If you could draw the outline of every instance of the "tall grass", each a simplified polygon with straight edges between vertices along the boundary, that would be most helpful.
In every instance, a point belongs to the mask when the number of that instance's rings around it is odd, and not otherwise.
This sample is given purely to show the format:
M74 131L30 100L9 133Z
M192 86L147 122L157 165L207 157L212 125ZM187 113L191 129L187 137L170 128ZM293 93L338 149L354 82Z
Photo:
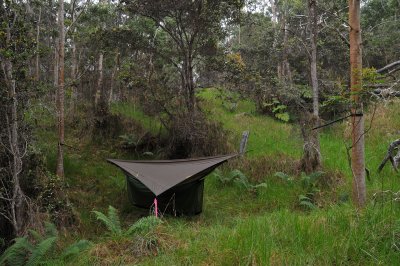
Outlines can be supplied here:
M140 259L142 264L149 265L197 265L201 264L232 265L339 265L397 265L400 260L400 205L394 201L374 203L373 193L383 190L399 191L400 187L399 175L387 166L379 176L376 170L390 142L398 137L400 125L400 109L395 105L379 106L374 115L372 106L366 116L367 127L374 116L373 124L366 136L366 162L372 177L367 183L369 199L365 210L358 212L351 204L351 176L345 144L349 145L347 122L337 124L319 131L324 168L328 175L337 173L344 179L333 187L323 187L318 195L323 204L317 210L306 210L300 206L298 196L306 192L299 179L295 177L293 183L284 182L273 174L276 170L292 174L290 161L296 162L302 154L302 141L296 124L284 123L268 117L256 114L254 104L246 100L240 100L235 110L227 109L215 90L207 89L199 93L202 109L206 111L210 119L219 120L233 137L227 140L238 145L243 130L250 130L247 159L228 164L224 170L234 166L246 168L249 163L260 166L251 171L265 171L256 178L249 176L252 182L265 182L268 186L254 194L234 185L224 185L211 175L206 178L203 213L195 217L166 218L162 227L168 237L175 240L169 249L161 250L158 255ZM104 211L109 204L128 209L124 186L125 180L121 173L103 160L115 151L105 146L83 146L81 152L69 150L66 156L66 177L70 185L70 191L84 224L81 228L82 234L101 244L104 229L95 225L95 218L89 214L93 208ZM154 118L144 115L139 108L127 103L113 105L113 111L140 122L148 130L158 131L160 126ZM46 141L42 141L42 146L51 151L57 142L44 130L41 134ZM138 217L126 211L120 221L129 225ZM78 264L83 265L93 261L93 254L87 254ZM49 166L54 168L55 153L49 153ZM70 142L78 144L80 140L69 134ZM114 152L113 157L122 155ZM134 256L124 253L128 257Z

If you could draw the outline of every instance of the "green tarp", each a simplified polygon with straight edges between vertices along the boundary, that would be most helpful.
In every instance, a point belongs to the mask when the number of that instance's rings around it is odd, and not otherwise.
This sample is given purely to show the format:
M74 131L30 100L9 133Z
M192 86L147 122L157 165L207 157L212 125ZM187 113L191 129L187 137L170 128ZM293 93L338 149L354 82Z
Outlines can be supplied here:
M204 183L204 177L214 170L217 166L238 155L234 154L221 156L207 157L193 159L171 160L133 161L108 159L107 161L117 166L123 170L127 178L128 195L132 203L137 206L146 208L150 208L154 202L154 198L157 198L160 211L188 215L199 214L202 210Z

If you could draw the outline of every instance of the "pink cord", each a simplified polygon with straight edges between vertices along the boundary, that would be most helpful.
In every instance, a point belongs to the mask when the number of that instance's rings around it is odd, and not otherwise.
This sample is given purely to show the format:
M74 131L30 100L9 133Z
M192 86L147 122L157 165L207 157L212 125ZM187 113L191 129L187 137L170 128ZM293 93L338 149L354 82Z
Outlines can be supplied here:
M158 207L157 198L154 199L155 211L155 216L158 217Z

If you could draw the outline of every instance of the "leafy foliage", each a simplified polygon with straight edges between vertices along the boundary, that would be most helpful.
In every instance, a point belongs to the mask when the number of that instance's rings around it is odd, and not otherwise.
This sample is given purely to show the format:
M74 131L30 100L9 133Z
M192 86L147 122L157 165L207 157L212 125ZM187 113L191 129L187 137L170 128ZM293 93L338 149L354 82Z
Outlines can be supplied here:
M287 105L283 104L276 98L275 98L271 101L273 102L264 103L263 107L266 109L270 110L273 113L276 118L282 121L287 122L290 120L290 116L289 114Z
M294 179L289 175L285 173L281 172L277 172L273 175L276 177L278 177L284 181L291 184L291 182L292 184Z
M303 172L301 174L300 181L302 186L305 191L305 193L299 195L298 198L299 205L307 209L311 210L317 208L314 201L315 194L319 192L317 185L319 180L324 174L324 172L318 171L312 173L308 175ZM282 172L278 172L273 175L278 177L287 183L293 185L295 179L289 175Z
M158 225L162 222L160 219L154 216L144 217L140 219L126 230L122 229L120 222L119 216L118 215L118 211L114 207L110 206L109 207L107 216L101 212L97 211L92 211L95 213L97 220L100 220L107 228L113 237L119 237L137 234L141 235L145 235L154 229Z
M32 251L32 246L29 242L27 238L28 237L23 237L19 238L16 238L14 244L7 248L0 258L0 265L16 265L14 266L24 265L25 262L27 257L27 251L28 253L31 249Z
M92 212L96 215L96 219L101 221L107 228L112 235L117 236L121 235L123 233L117 211L114 207L110 206L109 205L108 211L108 215L106 215L101 212L97 211Z
M244 173L237 169L233 170L226 175L224 175L219 169L215 170L214 175L217 179L220 182L225 185L228 184L234 184L241 188L243 188L250 192L256 193L260 188L267 188L267 184L266 183L252 184Z
M42 261L44 256L53 246L57 239L57 237L53 236L46 238L40 242L39 242L35 248L31 250L31 254L26 264L28 266L32 266L37 265Z
M132 225L130 226L126 232L128 235L135 234L146 234L153 230L155 227L161 223L161 220L154 216L147 216L149 217L144 217L140 219Z
M80 240L71 245L66 248L61 255L61 257L63 260L67 260L74 256L78 255L80 252L88 248L92 244L90 241L86 240Z
M4 253L0 257L0 265L9 265L16 266L23 265L32 266L39 265L44 262L46 257L58 239L58 233L53 223L45 223L45 233L42 235L34 230L28 230L33 240L29 240L28 236L16 238L14 244L7 248ZM82 251L88 248L92 243L84 239L79 241L67 247L58 259L61 261L66 261L74 256L78 255Z

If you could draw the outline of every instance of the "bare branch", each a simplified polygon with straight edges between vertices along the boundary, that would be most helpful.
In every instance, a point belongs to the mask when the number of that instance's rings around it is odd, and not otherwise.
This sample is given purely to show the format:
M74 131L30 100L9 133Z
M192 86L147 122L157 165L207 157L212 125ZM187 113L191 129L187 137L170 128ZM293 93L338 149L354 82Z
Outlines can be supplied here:
M389 145L386 156L385 157L379 166L378 171L378 172L382 172L381 171L389 159L392 163L393 167L397 173L397 168L395 162L393 158L394 149L400 145L400 139L398 139L394 141Z
M396 67L399 66L400 66L400 60L393 62L387 65L382 68L377 70L376 72L380 74L387 72L389 72L393 70L394 67L395 71L396 71L400 70L400 67Z

